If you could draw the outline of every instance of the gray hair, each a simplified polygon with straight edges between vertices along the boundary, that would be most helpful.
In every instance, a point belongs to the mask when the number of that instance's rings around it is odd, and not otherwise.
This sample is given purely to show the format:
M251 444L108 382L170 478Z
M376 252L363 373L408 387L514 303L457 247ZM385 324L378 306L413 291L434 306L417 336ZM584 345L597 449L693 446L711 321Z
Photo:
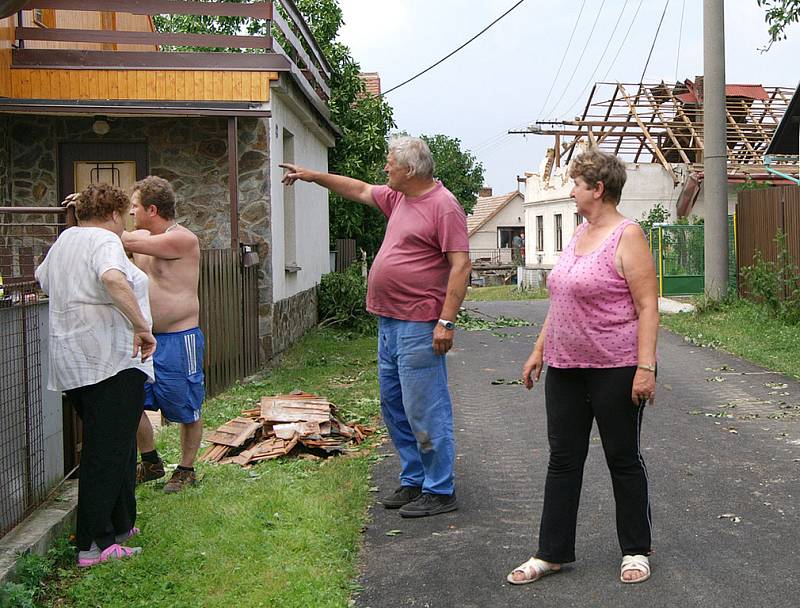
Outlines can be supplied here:
M432 178L435 170L435 163L427 143L423 139L407 136L395 136L390 139L389 144L389 153L393 155L398 164L409 169L409 176L417 176L423 178Z

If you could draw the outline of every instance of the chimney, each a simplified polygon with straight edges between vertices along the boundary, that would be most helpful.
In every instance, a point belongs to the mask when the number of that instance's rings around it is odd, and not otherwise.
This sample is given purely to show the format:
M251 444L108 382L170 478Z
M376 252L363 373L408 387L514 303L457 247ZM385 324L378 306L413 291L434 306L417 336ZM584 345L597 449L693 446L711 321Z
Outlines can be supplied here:
M492 197L493 193L493 191L491 187L485 186L479 190L478 195L479 198L483 198Z

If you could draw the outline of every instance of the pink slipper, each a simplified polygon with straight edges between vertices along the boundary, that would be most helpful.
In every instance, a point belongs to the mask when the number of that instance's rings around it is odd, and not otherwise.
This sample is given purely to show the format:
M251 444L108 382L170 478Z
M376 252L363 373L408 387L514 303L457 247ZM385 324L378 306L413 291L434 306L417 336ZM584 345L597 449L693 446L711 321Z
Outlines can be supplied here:
M115 541L117 544L121 544L127 540L139 534L141 530L137 527L133 527L127 532L122 533L115 536Z
M141 553L142 547L128 547L115 543L106 548L101 553L97 550L79 551L78 560L78 567L90 567L107 561L125 559Z

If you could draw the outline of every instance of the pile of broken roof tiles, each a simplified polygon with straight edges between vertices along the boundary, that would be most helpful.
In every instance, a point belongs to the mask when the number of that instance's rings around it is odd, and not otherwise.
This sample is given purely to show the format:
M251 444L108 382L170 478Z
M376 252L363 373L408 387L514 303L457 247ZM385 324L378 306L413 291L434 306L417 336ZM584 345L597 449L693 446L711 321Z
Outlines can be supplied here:
M320 457L344 452L353 446L361 443L374 429L358 424L347 425L337 419L335 406L324 398L312 394L295 391L290 394L261 397L259 408L243 411L241 416L231 420L220 427L206 439L211 443L199 460L224 464L232 463L247 467L264 460L273 459L293 453L307 457Z

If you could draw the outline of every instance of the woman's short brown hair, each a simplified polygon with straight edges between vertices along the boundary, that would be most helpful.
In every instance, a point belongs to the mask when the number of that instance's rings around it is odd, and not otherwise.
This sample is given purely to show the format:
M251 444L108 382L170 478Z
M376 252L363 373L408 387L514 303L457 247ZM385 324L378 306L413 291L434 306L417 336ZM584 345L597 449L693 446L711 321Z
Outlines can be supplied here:
M115 211L122 215L126 214L130 207L130 200L128 196L122 189L106 183L90 184L81 194L76 203L76 216L80 221L101 220L110 219Z
M152 205L156 207L159 216L167 220L171 220L175 218L175 193L170 183L165 179L155 176L148 176L143 179L135 183L132 190L132 195L139 191L141 205L146 208Z
M574 179L580 177L589 187L594 188L601 181L604 185L604 201L618 204L627 178L626 169L623 161L614 155L602 152L596 149L590 149L577 156L570 165L569 176Z

